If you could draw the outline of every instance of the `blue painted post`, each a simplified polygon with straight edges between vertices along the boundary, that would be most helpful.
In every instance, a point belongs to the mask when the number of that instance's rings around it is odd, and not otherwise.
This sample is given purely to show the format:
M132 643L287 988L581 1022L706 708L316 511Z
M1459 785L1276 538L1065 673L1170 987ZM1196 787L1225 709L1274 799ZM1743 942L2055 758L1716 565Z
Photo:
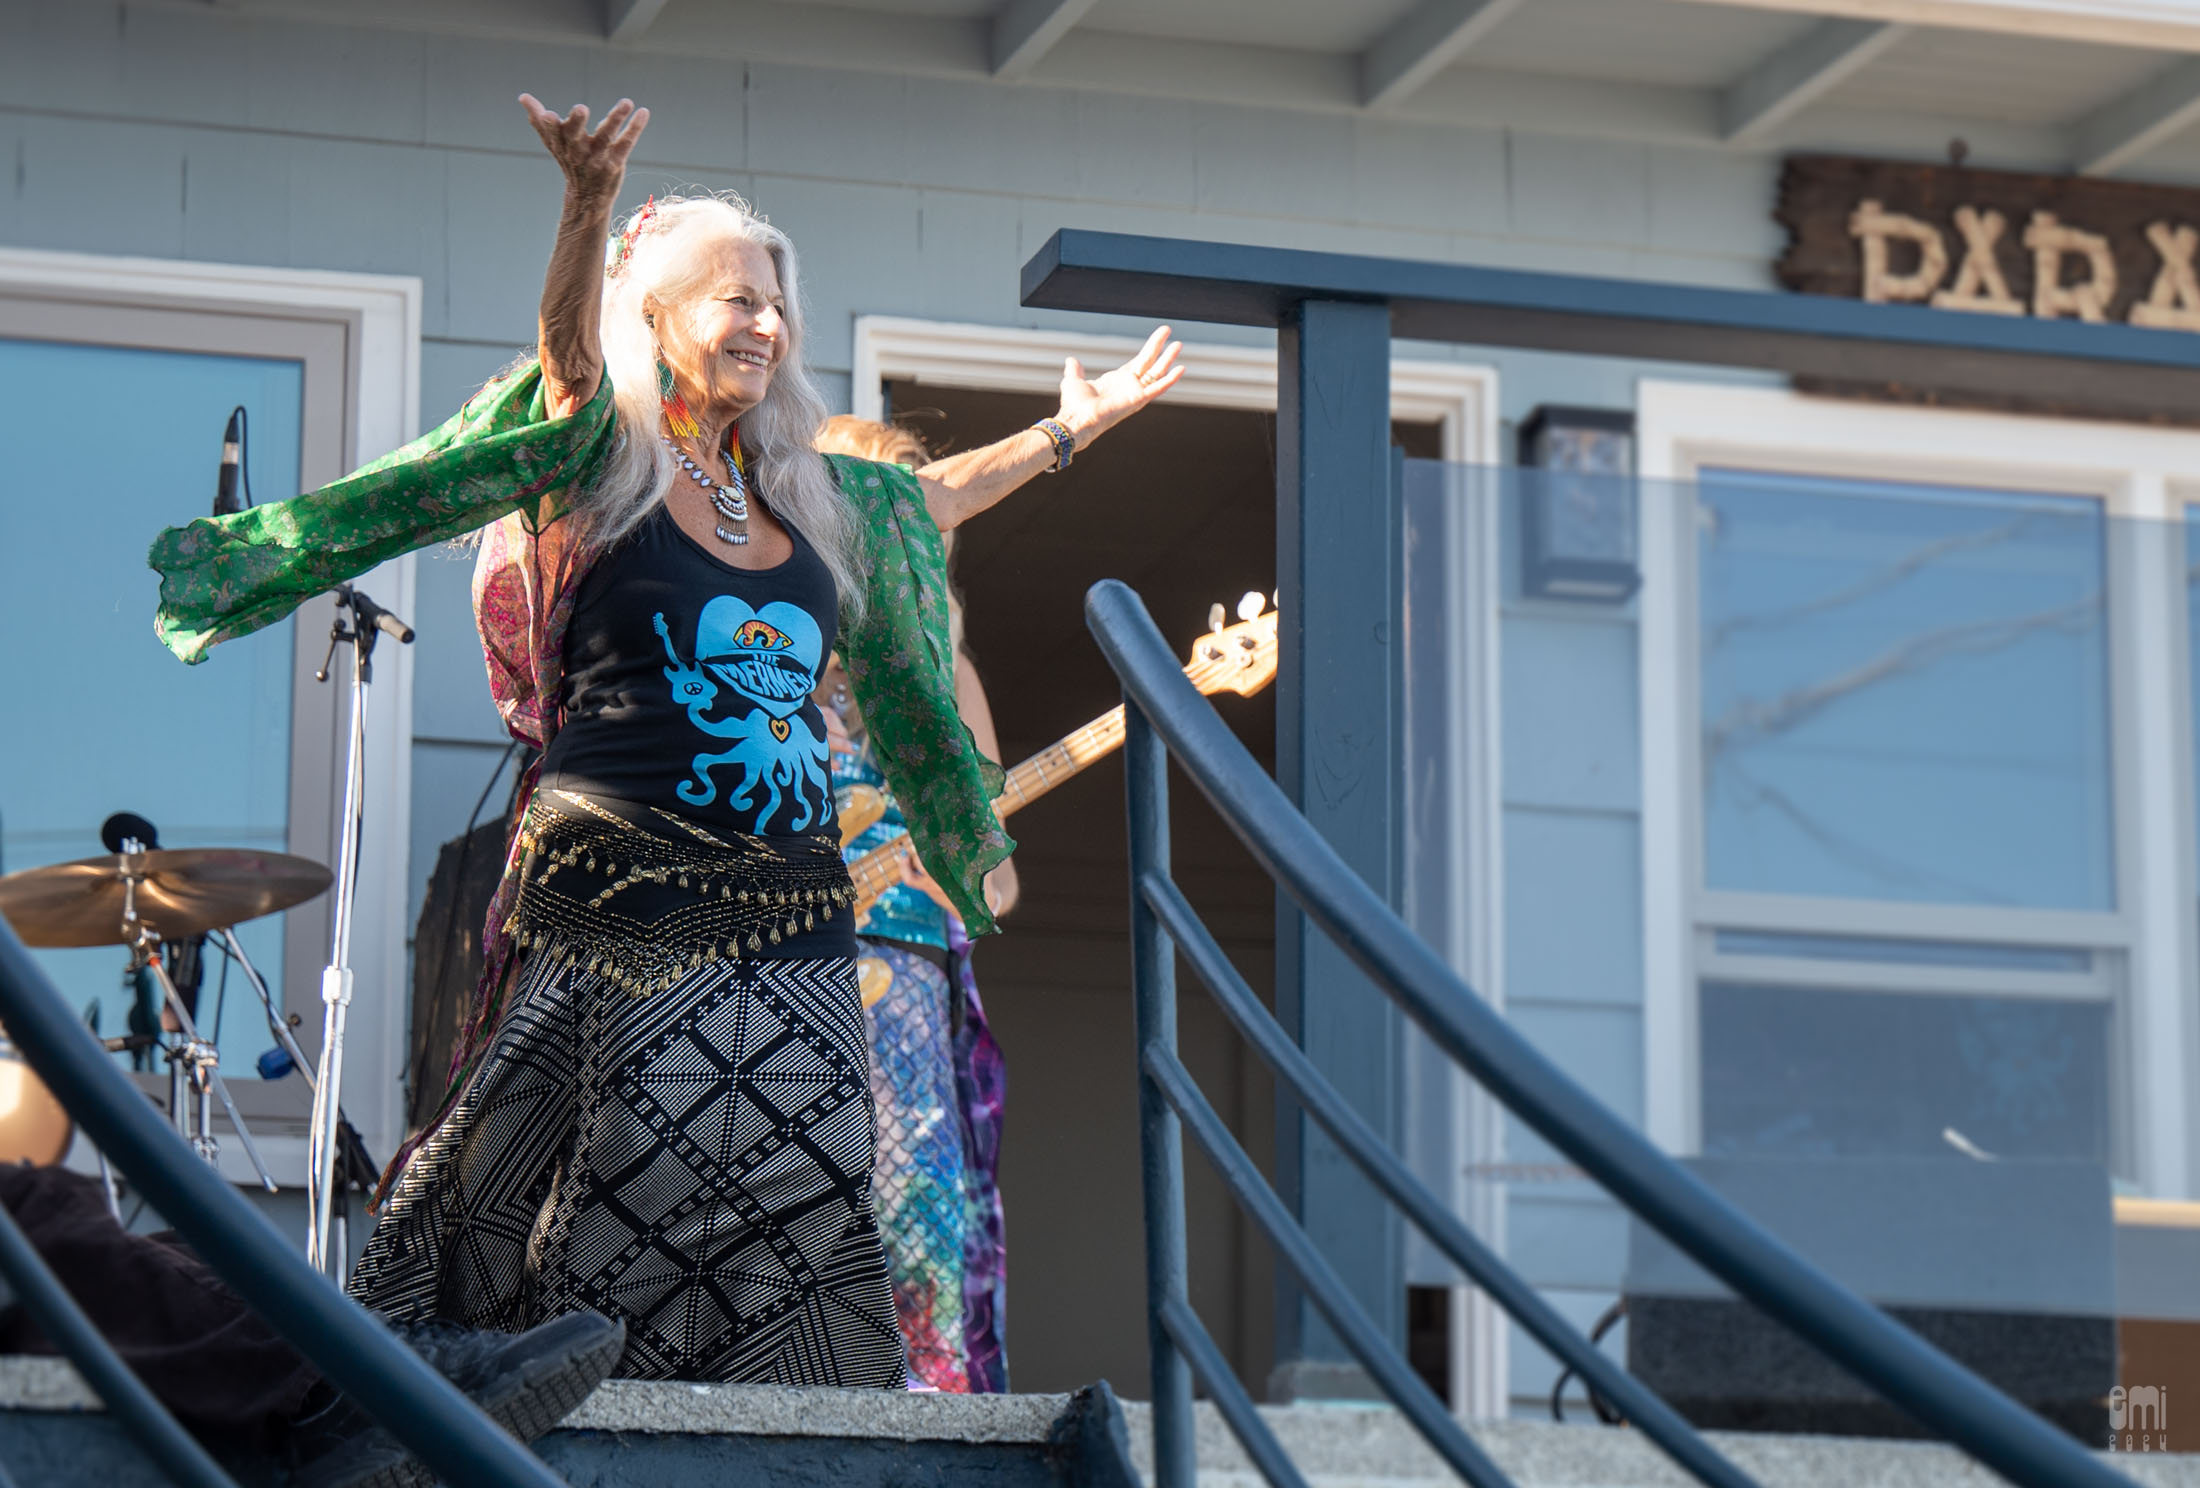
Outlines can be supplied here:
M1277 689L1277 781L1289 799L1377 894L1396 903L1395 573L1398 538L1390 495L1389 310L1379 303L1308 299L1294 306L1279 329L1277 542L1281 627ZM1395 1008L1279 892L1276 949L1278 1019L1350 1103L1393 1145L1399 1134L1400 1023ZM1392 1344L1404 1347L1403 1235L1398 1217L1361 1173L1279 1092L1276 1171L1280 1194ZM1336 1338L1289 1281L1279 1277L1276 1394L1286 1397L1365 1394L1373 1391Z
M1149 1334L1154 1416L1155 1488L1196 1488L1196 1447L1191 1368L1162 1323L1162 1307L1172 1301L1188 1306L1181 1128L1177 1116L1143 1071L1142 1060L1133 1064L1138 1073ZM1166 877L1170 870L1166 748L1141 710L1126 698L1124 746L1130 865L1136 1036L1140 1051L1155 1044L1174 1054L1177 1044L1175 949L1139 888L1146 875Z

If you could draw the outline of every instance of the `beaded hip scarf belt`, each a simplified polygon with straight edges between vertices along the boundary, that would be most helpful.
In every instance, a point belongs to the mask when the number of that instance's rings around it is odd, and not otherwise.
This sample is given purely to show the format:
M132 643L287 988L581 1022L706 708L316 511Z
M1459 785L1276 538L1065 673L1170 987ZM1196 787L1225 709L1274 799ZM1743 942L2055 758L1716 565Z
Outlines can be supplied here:
M829 835L771 838L713 834L672 812L554 789L537 792L520 830L521 890L507 929L521 949L581 966L638 996L662 990L708 963L757 955L849 908L855 897L836 837Z

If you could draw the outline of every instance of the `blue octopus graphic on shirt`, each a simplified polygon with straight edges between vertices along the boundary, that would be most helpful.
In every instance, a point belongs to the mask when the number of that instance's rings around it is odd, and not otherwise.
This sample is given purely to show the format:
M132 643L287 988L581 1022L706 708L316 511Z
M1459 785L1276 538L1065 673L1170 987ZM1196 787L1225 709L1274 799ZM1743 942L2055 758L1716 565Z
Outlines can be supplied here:
M789 832L825 826L832 814L828 743L800 715L813 690L824 651L819 624L800 607L780 600L755 609L738 597L721 595L707 602L698 619L692 661L681 659L662 612L653 621L670 663L664 670L674 701L704 735L732 742L723 752L700 752L691 760L691 777L678 783L676 795L693 806L707 806L718 798L719 787L711 772L720 766L734 766L740 773L725 796L728 807L740 811L756 810L757 831L768 829L784 801L790 804ZM750 706L713 719L721 682Z

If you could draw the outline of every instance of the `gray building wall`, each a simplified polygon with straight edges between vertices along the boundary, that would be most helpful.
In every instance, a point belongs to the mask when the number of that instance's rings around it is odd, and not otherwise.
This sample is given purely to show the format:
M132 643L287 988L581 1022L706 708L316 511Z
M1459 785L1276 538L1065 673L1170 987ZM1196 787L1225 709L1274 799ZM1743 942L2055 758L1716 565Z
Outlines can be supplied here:
M1771 157L1598 135L1593 107L1571 135L1076 91L712 61L577 45L538 45L240 16L213 8L0 1L0 243L22 247L416 275L425 283L422 424L432 426L532 338L539 276L559 207L558 179L512 100L524 88L557 105L634 95L655 108L627 193L738 189L791 234L804 253L813 363L845 409L854 317L871 312L1003 325L1110 328L1095 318L1026 311L1015 303L1018 268L1056 228L1081 227L1760 288L1775 250ZM1642 1077L1633 623L1628 613L1528 603L1513 595L1503 622L1509 1003L1515 1023L1627 1116L1640 1120ZM416 902L436 845L462 825L502 745L468 618L464 554L423 554L419 574L412 867ZM1623 1227L1603 1200L1559 1182L1514 1189L1512 1250L1586 1320L1617 1285ZM1508 421L1544 400L1630 407L1637 367L1526 354L1405 346L1405 353L1486 361L1498 367ZM1545 1391L1554 1370L1532 1345L1514 1338L1515 1393ZM1534 1141L1514 1133L1512 1161L1549 1161ZM1190 326L1193 339L1247 340L1235 329Z
M1513 1025L1621 1114L1639 1125L1643 1115L1641 880L1636 631L1632 609L1556 603L1521 596L1518 563L1506 563L1507 597L1500 622L1504 822L1506 1007ZM1507 1190L1507 1253L1585 1330L1615 1298L1625 1259L1626 1214L1594 1185L1537 1172L1564 1168L1564 1160L1518 1121L1507 1122L1504 1160L1521 1166ZM1552 1357L1515 1325L1508 1354L1512 1396L1524 1407L1547 1395L1559 1368ZM1517 549L1517 512L1508 512L1505 533L1508 554Z

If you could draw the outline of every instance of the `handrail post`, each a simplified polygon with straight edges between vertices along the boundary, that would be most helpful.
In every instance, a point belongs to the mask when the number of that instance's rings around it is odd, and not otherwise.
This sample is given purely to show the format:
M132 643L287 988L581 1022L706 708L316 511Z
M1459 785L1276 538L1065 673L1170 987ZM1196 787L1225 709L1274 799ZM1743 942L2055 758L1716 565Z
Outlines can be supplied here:
M1156 1488L1195 1488L1196 1448L1191 1369L1164 1323L1163 1311L1171 1301L1188 1305L1181 1131L1178 1117L1143 1069L1143 1050L1154 1045L1174 1054L1177 1046L1175 948L1140 889L1147 875L1167 876L1170 865L1166 748L1143 712L1126 697L1124 750L1128 823L1134 988L1144 1224Z
M1391 482L1390 309L1386 304L1310 298L1288 310L1278 327L1276 552L1279 603L1275 784L1320 835L1385 902L1397 903L1397 597L1394 586L1400 550ZM1402 1021L1395 1007L1281 891L1276 900L1275 1001L1278 1018L1301 1048L1388 1141L1397 1141ZM1395 1214L1286 1095L1278 1091L1274 1167L1278 1191L1395 1347L1405 1347L1404 1232ZM1365 1396L1370 1381L1285 1269L1278 1268L1273 1392L1282 1399Z

